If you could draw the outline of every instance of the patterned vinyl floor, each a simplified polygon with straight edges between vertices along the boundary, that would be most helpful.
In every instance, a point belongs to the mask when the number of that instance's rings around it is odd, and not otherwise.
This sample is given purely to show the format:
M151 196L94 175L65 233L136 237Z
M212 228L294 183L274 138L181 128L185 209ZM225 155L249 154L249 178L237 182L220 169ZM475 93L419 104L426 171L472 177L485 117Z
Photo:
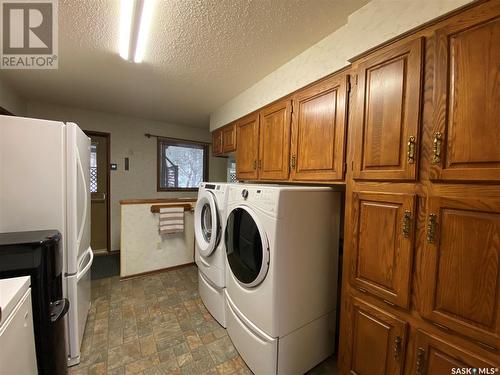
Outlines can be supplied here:
M146 375L167 374L220 374L252 374L232 344L225 330L213 319L204 306L198 294L197 269L193 266L121 282L117 276L92 281L92 305L83 339L81 363L70 368L70 374L75 375L107 374L111 375L126 374L142 374ZM332 357L311 371L313 375L338 374Z

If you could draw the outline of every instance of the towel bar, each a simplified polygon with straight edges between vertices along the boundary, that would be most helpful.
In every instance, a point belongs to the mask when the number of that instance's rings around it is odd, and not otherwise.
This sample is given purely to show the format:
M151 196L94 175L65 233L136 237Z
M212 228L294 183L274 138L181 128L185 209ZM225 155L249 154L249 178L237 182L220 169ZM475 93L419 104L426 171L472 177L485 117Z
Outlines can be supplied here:
M172 204L170 205L152 205L151 208L151 213L159 213L161 208L184 207L184 211L193 211L192 205L190 204Z

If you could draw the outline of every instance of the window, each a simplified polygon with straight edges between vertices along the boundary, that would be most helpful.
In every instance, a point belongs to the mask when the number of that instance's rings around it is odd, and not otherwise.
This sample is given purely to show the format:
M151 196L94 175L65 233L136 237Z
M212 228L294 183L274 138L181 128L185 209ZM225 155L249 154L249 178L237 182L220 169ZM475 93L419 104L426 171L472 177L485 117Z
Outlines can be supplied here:
M204 143L166 138L158 138L158 176L157 191L187 190L196 190L201 182L206 181L208 177L208 144Z
M97 186L98 188L97 179L97 146L96 142L91 144L90 153L90 192L93 193L97 192Z

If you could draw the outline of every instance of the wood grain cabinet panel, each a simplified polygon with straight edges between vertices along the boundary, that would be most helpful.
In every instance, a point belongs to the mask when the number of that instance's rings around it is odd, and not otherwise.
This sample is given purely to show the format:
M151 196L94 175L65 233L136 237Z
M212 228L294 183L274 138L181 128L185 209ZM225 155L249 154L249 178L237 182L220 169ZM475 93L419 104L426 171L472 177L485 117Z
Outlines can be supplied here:
M259 114L252 114L238 121L236 126L236 130L238 146L236 152L236 160L237 180L254 180L258 178L258 168L259 136Z
M492 14L484 14L481 21L475 18L468 21L451 23L435 32L435 68L434 123L431 162L431 178L445 180L480 180L500 181L500 16L491 19Z
M415 206L415 195L365 192L353 192L353 244L351 256L351 284L362 291L371 293L387 302L404 308L408 307L410 296L410 284L412 268L413 250Z
M236 148L236 127L234 123L232 124L226 125L226 126L222 128L222 139L223 139L222 143L223 153L235 152Z
M218 156L222 154L223 152L223 144L222 129L220 128L215 130L212 133L212 152L214 156Z
M424 251L424 260L421 281L422 301L421 312L422 316L441 326L471 338L484 346L488 346L497 350L500 348L500 199L477 198L473 199L463 198L429 197L428 201L427 228L427 236Z
M406 346L407 323L392 315L376 307L355 298L353 299L352 320L352 341L350 344L350 350L351 358L349 368L349 373L355 375L395 375L402 374L404 367L405 352Z
M263 109L260 114L260 136L259 159L259 179L270 180L287 180L289 175L290 139L291 115L291 101L289 100L275 103Z
M297 93L293 101L293 110L291 168L291 179L297 181L335 181L342 180L344 176L344 163L346 124L346 82L347 78L345 74L339 74Z
M359 179L382 180L415 180L417 171L419 122L423 50L423 39L420 38L395 47L378 52L358 66L357 108L359 112L356 116L356 146L354 154L354 178Z
M495 374L494 368L498 366L491 363L471 352L463 348L451 344L441 338L418 329L416 336L416 350L414 360L414 374L419 375L436 375L453 374L453 369L465 369L469 368L484 369L488 369L487 374Z

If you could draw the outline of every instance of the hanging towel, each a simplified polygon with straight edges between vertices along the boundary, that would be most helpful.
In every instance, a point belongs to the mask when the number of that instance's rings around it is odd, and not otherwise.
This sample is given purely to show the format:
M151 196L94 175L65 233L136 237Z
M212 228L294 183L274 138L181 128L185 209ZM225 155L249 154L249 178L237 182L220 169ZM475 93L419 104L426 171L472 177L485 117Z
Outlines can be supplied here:
M184 233L184 207L169 207L167 208L160 208L159 221L159 233L162 234Z

